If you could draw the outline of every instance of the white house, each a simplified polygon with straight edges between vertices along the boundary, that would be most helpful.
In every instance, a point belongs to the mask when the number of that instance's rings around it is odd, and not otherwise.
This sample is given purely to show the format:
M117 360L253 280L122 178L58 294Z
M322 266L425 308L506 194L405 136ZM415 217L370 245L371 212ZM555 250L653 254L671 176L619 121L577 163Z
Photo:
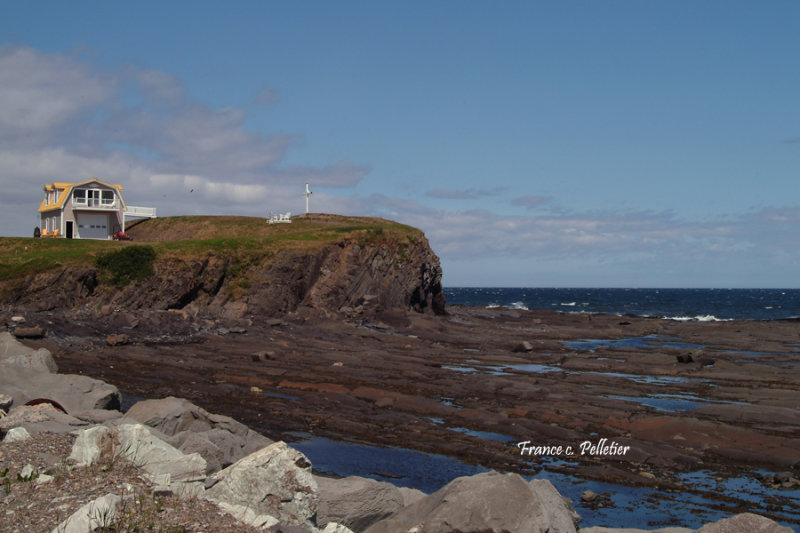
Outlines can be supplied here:
M94 239L109 239L118 231L124 231L126 217L156 218L156 209L128 206L123 198L121 185L107 183L97 178L92 178L76 183L55 182L44 186L45 196L38 210L41 221L41 236L46 237L56 237Z

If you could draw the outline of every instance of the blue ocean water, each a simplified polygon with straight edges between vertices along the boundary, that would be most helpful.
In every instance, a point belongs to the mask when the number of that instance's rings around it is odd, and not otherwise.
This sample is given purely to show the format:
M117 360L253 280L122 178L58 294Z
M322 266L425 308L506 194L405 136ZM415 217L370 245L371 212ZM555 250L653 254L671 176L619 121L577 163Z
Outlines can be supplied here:
M738 319L757 320L793 319L800 317L800 289L631 289L609 288L472 288L446 287L444 291L447 305L458 305L484 307L502 307L535 310L552 310L567 313L609 314L705 321Z

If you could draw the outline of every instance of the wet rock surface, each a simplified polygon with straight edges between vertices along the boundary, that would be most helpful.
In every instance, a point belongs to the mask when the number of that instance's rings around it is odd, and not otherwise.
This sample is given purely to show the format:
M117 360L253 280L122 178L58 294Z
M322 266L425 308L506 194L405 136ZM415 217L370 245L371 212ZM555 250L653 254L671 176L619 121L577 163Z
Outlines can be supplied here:
M709 471L723 479L761 472L773 500L758 511L770 518L798 522L784 511L797 501L783 498L775 474L785 472L789 479L800 479L800 375L796 348L800 339L800 321L681 322L657 319L450 307L446 316L388 313L370 320L327 317L311 309L299 309L272 323L262 319L196 319L174 311L99 314L90 310L25 316L28 322L47 329L46 338L26 341L29 346L51 350L62 372L86 374L117 386L122 393L124 406L143 398L183 397L209 411L233 417L271 439L292 441L298 431L355 443L393 446L440 454L485 467L528 475L551 469L587 479L653 488L661 494L710 492L683 479L682 473ZM719 500L731 513L748 511L751 503L733 493L722 493ZM130 343L111 346L104 341L111 333L126 334ZM545 453L526 453L516 443L525 442ZM244 333L220 335L219 329L244 328Z

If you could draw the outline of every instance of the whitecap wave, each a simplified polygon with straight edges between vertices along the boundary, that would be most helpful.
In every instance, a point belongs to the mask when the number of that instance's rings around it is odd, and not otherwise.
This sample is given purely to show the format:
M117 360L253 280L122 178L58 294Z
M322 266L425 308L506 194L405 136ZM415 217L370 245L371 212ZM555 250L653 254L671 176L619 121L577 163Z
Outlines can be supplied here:
M572 301L574 302L564 302L560 303L560 306L572 307L576 306L576 302Z
M664 317L669 320L679 321L686 322L690 321L705 322L719 322L730 321L734 319L720 319L713 315L699 315L692 317L686 316Z

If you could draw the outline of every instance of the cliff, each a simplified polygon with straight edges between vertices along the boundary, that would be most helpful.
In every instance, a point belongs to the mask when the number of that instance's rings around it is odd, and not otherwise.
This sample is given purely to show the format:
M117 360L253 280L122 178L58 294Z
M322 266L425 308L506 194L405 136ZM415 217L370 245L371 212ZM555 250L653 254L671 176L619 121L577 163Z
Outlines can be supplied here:
M323 215L296 218L294 224L266 224L264 219L243 217L176 217L143 221L129 229L134 242L99 242L35 239L0 239L0 254L5 260L0 268L0 303L37 311L108 305L121 309L183 309L194 315L276 317L301 308L311 308L327 313L361 314L392 310L445 313L439 261L420 230L380 219ZM130 279L113 270L113 261L102 261L127 248L126 265L146 255L152 256L141 274Z

